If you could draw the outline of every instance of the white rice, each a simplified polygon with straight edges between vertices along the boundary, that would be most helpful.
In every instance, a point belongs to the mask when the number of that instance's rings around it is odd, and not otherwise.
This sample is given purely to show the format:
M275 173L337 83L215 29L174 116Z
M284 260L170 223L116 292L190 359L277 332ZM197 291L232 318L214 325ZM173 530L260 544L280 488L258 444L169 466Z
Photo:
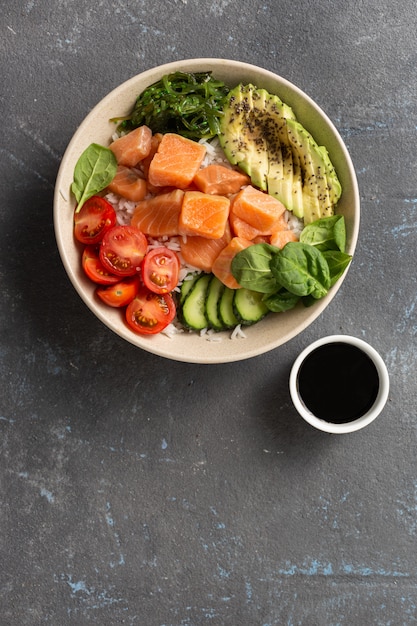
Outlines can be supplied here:
M244 332L241 327L241 324L238 324L234 329L232 333L230 338L232 339L241 338L246 338L246 334Z
M177 326L173 323L171 323L161 331L161 333L171 339L172 339L178 334L184 332L184 329Z
M116 212L117 218L117 223L122 225L126 225L130 224L133 214L135 208L137 203L136 202L127 200L123 198L112 192L105 195L105 199L113 206Z
M209 141L205 139L202 139L198 142L206 147L206 154L204 158L202 163L202 167L206 167L206 166L214 163L223 165L232 169L237 169L232 165L231 165L220 145L219 139L217 137Z
M302 220L298 218L291 212L287 210L286 211L284 215L287 222L288 228L294 231L295 234L299 237L304 227L304 224Z
M220 342L222 341L222 337L212 329L205 328L200 331L200 337L202 337L209 341L214 342Z

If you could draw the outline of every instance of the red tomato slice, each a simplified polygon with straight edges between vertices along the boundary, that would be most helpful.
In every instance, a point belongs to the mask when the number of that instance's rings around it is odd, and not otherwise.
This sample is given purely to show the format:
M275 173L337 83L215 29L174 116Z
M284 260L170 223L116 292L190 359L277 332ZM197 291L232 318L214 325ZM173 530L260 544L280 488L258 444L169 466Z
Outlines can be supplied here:
M117 283L121 278L113 274L106 268L104 267L99 258L98 249L94 246L86 246L82 256L82 267L89 279L96 283L104 285L109 285Z
M137 273L140 269L141 263L146 253L148 244L146 237L140 230L132 226L126 225L116 225L105 233L100 246L100 260L107 269L120 277L131 276Z
M96 292L97 296L106 304L113 307L123 307L129 304L135 297L138 291L140 284L140 278L138 274L137 276L127 278L112 285L107 287L97 287Z
M170 292L177 286L180 266L180 261L177 254L166 247L162 246L151 250L147 253L142 263L142 279L147 288L152 291L159 294Z
M92 196L81 208L79 212L74 212L74 234L77 240L86 244L95 244L101 241L105 233L116 224L116 213L110 202L99 196Z
M149 290L144 286L142 286L133 301L127 306L126 313L126 319L129 326L136 332L140 334L156 334L165 328L174 319L176 312L175 302L170 294L157 294Z

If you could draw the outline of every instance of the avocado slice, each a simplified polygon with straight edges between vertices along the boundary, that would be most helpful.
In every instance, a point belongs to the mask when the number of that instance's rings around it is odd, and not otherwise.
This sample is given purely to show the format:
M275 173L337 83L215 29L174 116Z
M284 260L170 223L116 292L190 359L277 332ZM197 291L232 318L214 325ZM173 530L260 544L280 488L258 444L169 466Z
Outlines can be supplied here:
M294 153L298 153L303 173L302 195L303 199L303 219L306 224L322 217L333 215L335 206L341 194L341 186L327 152L326 148L318 145L310 133L296 120L287 120L288 137Z
M267 179L268 185L268 192L282 202L286 208L294 213L297 217L302 218L304 213L303 206L302 186L303 182L301 162L298 152L293 150L288 134L288 121L294 117L287 116L284 122L280 128L279 135L281 143L282 165L282 175L275 167L270 167Z
M229 92L224 109L224 114L220 122L219 142L230 162L241 167L241 169L249 175L253 184L265 191L267 189L266 176L268 169L268 154L266 140L258 131L256 124L256 115L254 111L255 107L252 99L253 91L252 86L239 84Z
M251 84L246 85L240 84L229 92L220 125L219 142L230 162L237 165L250 176L253 184L264 191L268 191L268 177L283 178L283 160L280 136L287 116L294 117L293 111L276 96L269 94L265 89L259 89Z
M325 146L319 146L310 134L297 120L291 108L276 96L251 84L246 85L240 84L229 92L220 123L219 141L229 161L237 165L251 177L252 184L269 193L278 199L292 212L307 223L326 215L332 215L341 193L341 186Z

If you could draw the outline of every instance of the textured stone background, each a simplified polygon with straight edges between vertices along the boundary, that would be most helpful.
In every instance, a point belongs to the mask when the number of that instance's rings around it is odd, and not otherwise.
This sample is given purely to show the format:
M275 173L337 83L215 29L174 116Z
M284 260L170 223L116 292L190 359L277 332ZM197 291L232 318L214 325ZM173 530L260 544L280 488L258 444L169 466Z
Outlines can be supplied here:
M414 1L248 0L59 0L3 0L0 47L2 74L1 113L5 131L0 150L0 449L0 601L2 626L50 625L215 626L401 626L417 622L416 320L416 7ZM54 239L52 209L54 184L61 158L74 131L91 108L114 87L139 72L164 62L203 55L245 60L281 74L311 95L335 122L349 149L357 171L362 203L361 232L355 260L341 290L323 315L305 332L282 347L263 356L235 364L199 366L166 361L126 344L95 319L78 297L63 270ZM391 397L380 419L361 433L339 437L322 434L305 425L292 409L287 388L288 370L299 351L316 338L342 331L368 340L385 358L391 377Z

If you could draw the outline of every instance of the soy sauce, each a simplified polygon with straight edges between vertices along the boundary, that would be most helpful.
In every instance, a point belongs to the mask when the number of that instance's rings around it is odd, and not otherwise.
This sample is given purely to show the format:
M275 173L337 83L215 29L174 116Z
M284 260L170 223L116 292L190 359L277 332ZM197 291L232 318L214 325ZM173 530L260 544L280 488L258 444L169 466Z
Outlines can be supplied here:
M364 415L373 405L377 397L379 389L379 377L375 364L361 349L353 345L341 342L322 345L309 354L302 364L298 374L298 389L302 400L307 408L317 417L328 422L337 423L344 423L353 421Z

